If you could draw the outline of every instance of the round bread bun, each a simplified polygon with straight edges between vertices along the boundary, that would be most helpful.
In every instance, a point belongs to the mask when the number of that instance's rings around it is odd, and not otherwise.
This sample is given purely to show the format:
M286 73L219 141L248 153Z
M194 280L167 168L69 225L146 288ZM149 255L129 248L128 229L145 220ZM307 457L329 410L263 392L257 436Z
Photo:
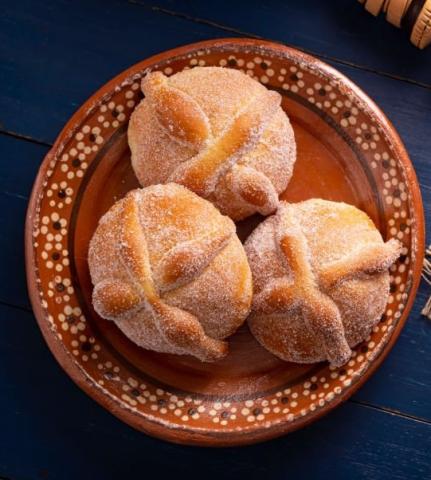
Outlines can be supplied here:
M222 340L232 334L244 321L250 309L252 294L251 274L243 247L236 234L233 220L220 214L213 205L180 185L170 183L132 191L113 205L101 219L90 243L88 261L93 286L93 304L96 311L103 318L114 321L127 337L141 347L160 352L192 355L203 361L215 361L227 355L227 343Z
M389 268L401 254L401 244L394 238L385 243L371 220L364 212L350 205L317 199L312 199L296 204L281 203L276 215L270 217L257 227L246 241L245 247L253 277L254 291L253 307L248 323L252 333L263 346L275 355L287 361L302 363L312 363L327 360L336 367L347 362L351 355L351 348L366 339L383 314L389 295Z
M215 204L222 212L237 221L258 212L265 215L275 212L278 204L278 197L286 188L291 177L296 155L296 148L293 131L288 118L281 107L281 94L270 90L240 71L219 67L197 67L168 77L160 72L149 73L142 81L142 87L145 97L134 111L129 122L128 139L132 155L131 160L134 171L142 187L158 183L175 182L181 184Z

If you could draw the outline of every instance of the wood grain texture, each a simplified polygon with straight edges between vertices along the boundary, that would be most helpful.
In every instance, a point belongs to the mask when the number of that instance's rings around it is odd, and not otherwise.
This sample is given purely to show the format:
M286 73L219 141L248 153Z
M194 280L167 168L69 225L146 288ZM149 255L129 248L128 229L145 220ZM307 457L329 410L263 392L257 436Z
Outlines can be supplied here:
M0 135L0 224L4 226L0 230L0 301L18 306L22 308L31 309L27 296L24 263L24 240L23 231L28 200L34 179L42 159L48 151L47 147L21 140L5 135Z
M27 297L26 282L24 262L24 239L23 232L27 207L27 200L19 197L6 195L0 192L0 223L3 226L0 233L0 260L1 264L0 273L0 302L2 302L30 310L30 303Z
M44 142L52 143L70 116L93 92L114 75L140 60L168 48L202 39L226 35L225 31L149 10L139 5L110 2L108 9L102 0L72 4L64 0L57 2L43 2L38 9L25 8L20 4L9 2L0 18L0 58L8 75L0 75L1 129L20 133ZM414 142L424 143L427 125L420 121L431 113L430 90L336 63L329 62L343 73L354 80L374 98L397 127L404 124L410 130L414 129ZM39 51L43 51L44 61L40 60ZM119 27L127 23L127 30ZM351 46L352 54L358 49ZM413 118L418 120L414 123L409 121ZM401 129L403 138L406 133Z
M0 60L3 72L0 76L1 98L0 121L2 129L27 135L42 141L52 143L61 127L81 104L104 83L127 67L155 53L184 44L223 35L220 30L207 26L196 24L118 1L105 2L100 0L70 2L66 0L38 2L37 6L30 0L17 3L12 1L3 2L0 20Z
M421 52L409 42L408 35L388 23L382 14L379 18L372 17L358 1L335 0L324 2L317 0L310 0L306 2L288 2L281 0L254 2L251 7L248 0L207 2L196 0L181 2L174 0L130 0L145 7L175 15L225 30L227 36L234 34L251 35L286 43L327 59L336 59L347 64L351 64L363 69L368 69L392 76L403 78L413 82L431 86L430 68L431 50Z
M431 352L431 330L430 321L419 313L430 293L429 287L423 282L418 292L417 298L408 320L397 342L385 361L376 373L354 396L353 400L367 404L376 405L429 421L431 421L431 370L423 366L428 364Z
M27 201L30 195L35 176L39 168L41 161L48 151L48 147L28 141L24 141L8 135L0 135L0 193L10 197L15 197Z
M145 436L121 423L80 391L63 372L52 357L44 343L32 314L0 305L0 323L3 332L0 338L0 376L2 380L2 406L8 406L7 415L0 416L2 431L9 434L0 436L0 472L16 480L47 478L53 480L79 479L83 480L133 478L144 472L159 478L195 478L197 472L205 472L205 478L267 478L276 479L295 478L404 479L421 479L430 478L429 450L431 446L431 424L407 419L374 409L347 403L312 426L277 440L249 447L216 450L172 445Z

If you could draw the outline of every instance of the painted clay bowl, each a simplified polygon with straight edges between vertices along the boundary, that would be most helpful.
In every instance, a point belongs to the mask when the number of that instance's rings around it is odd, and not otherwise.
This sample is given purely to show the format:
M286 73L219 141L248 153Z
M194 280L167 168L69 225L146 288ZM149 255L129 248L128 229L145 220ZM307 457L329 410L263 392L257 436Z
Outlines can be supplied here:
M348 398L377 368L396 340L411 308L419 281L424 249L423 214L419 188L410 160L394 128L374 103L351 82L331 67L312 57L278 44L253 40L226 39L199 43L168 51L135 65L105 85L82 106L67 124L41 166L30 201L26 229L26 259L29 290L35 314L48 345L63 368L82 389L121 420L149 434L174 442L215 446L246 444L268 439L301 427L317 419ZM91 306L92 287L87 266L88 244L99 219L115 201L138 184L131 167L126 135L129 116L141 98L140 79L150 70L159 70L168 75L197 65L217 65L240 69L283 95L283 105L293 123L298 149L298 159L292 180L282 198L293 201L316 197L351 203L366 211L378 226L384 238L397 237L404 245L402 257L391 269L391 293L385 314L368 339L356 348L350 362L341 368L330 368L326 363L302 365L283 362L264 350L253 338L245 324L230 340L230 355L216 364L205 364L189 357L160 354L141 349L128 340L113 323L99 318ZM254 217L237 225L243 240L262 218Z

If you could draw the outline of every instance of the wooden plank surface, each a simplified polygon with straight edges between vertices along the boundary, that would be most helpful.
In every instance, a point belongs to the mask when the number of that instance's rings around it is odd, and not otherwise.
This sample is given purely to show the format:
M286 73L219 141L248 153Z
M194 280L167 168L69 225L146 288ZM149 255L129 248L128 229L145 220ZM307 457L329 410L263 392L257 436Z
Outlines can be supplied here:
M0 224L4 226L0 230L0 301L27 309L31 308L27 296L24 266L24 225L28 200L34 179L42 159L48 151L48 147L0 134Z
M397 412L423 419L431 423L431 369L427 367L431 354L431 329L430 320L421 315L420 311L430 293L430 288L423 283L417 297L415 305L410 314L407 323L394 347L380 368L354 396L354 400L365 404L374 405Z
M251 5L248 0L205 2L194 0L179 2L175 0L130 0L135 3L194 21L215 25L225 30L226 35L233 34L255 35L264 38L286 43L328 59L334 59L363 68L406 79L431 86L430 64L431 58L431 50L421 51L410 44L407 33L395 28L385 20L384 15L375 18L365 11L364 7L356 0L339 0L323 1L319 0L293 1L276 0L255 2Z
M414 163L422 189L430 234L431 217L430 118L431 50L423 55L410 47L397 30L365 14L355 0L327 2L243 2L209 2L157 0L143 4L95 0L26 2L1 1L0 31L0 221L4 227L0 233L0 323L3 328L0 337L0 427L3 434L0 440L0 475L14 479L63 478L127 478L152 472L159 476L189 477L202 472L211 478L229 477L312 478L431 478L431 370L427 367L431 353L431 324L419 314L430 290L422 286L406 327L391 354L376 374L347 404L313 426L282 439L246 449L210 450L173 446L149 438L120 423L83 394L60 369L46 347L35 323L26 294L23 258L23 227L28 196L39 164L67 119L92 92L124 68L159 51L206 38L241 35L240 30L291 43L331 59L331 64L354 80L380 105L400 132ZM192 17L198 16L222 23L222 27L179 17L171 11ZM32 137L32 142L1 133L10 131L20 137ZM225 25L236 29L228 33ZM389 77L404 77L406 82Z
M189 22L133 5L116 1L78 1L54 0L35 3L30 0L17 2L9 1L4 3L0 17L0 62L3 72L0 76L0 121L2 129L30 136L43 142L52 143L60 129L79 106L104 83L132 64L161 51L185 44L222 35L218 29Z
M0 431L8 433L0 436L0 472L14 480L37 479L64 480L127 479L154 476L154 478L190 479L199 476L211 479L230 478L234 479L265 478L275 479L298 478L326 479L331 478L366 479L422 479L431 478L429 455L431 447L431 425L351 403L346 404L312 426L277 440L246 448L210 449L176 446L147 437L118 421L77 388L61 370L49 352L30 313L0 305L0 377L2 381L1 405L8 407L7 413L0 416Z
M83 2L82 8L78 8L79 2L68 2L63 0L56 2L43 2L35 13L31 8L30 2L25 9L25 2L8 3L0 19L0 59L8 75L0 76L0 121L4 130L21 133L43 142L52 143L61 128L75 110L96 90L108 80L127 67L158 52L183 44L226 35L221 29L195 23L172 16L152 11L139 5L110 2L108 9L102 1ZM370 94L396 124L413 132L412 140L420 145L427 137L428 124L421 121L427 115L431 115L430 90L388 78L335 62L329 62L343 73L352 78ZM419 119L413 126L412 118ZM43 50L43 61L39 54ZM428 65L430 79L431 70Z

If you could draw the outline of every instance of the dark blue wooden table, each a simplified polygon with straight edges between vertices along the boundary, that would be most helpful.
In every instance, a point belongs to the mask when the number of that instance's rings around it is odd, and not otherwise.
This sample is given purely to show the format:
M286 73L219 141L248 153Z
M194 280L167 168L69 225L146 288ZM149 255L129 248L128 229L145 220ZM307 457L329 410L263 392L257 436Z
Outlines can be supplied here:
M64 123L88 96L119 71L157 52L204 39L231 36L246 36L278 40L323 58L357 83L379 104L397 128L408 149L420 181L427 219L431 226L431 48L423 53L411 46L404 35L381 19L372 19L356 0L260 1L137 0L133 1L83 0L22 1L1 0L0 9L0 232L0 477L11 479L86 479L173 478L258 478L275 479L308 478L376 479L431 478L431 321L419 314L431 290L422 284L408 322L393 350L375 376L346 404L310 427L274 441L250 447L215 450L175 446L148 437L124 425L80 391L62 371L44 343L31 310L26 291L23 255L23 226L28 198L37 169Z

